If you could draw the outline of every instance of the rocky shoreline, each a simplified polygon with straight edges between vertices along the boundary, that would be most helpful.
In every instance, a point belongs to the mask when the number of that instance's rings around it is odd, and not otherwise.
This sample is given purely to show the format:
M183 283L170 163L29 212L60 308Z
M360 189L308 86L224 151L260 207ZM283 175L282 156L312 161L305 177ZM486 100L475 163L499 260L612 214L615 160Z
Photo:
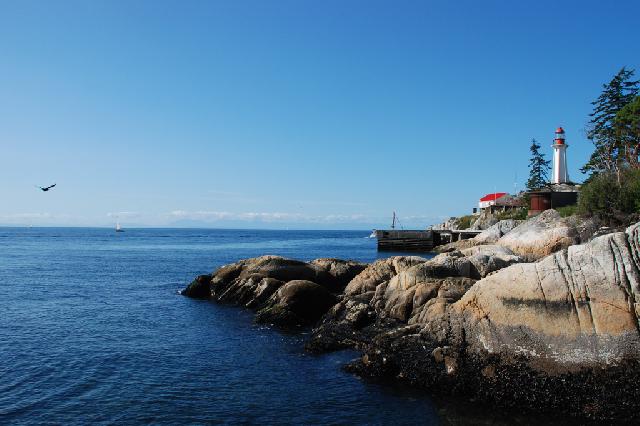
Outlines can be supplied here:
M552 209L526 221L501 221L474 238L440 248L444 252L429 260L414 256L388 258L368 264L336 259L320 259L304 262L269 255L225 265L210 275L199 276L183 291L183 295L243 306L256 311L256 321L285 328L314 327L305 348L316 353L354 347L363 355L346 369L361 376L390 378L445 395L460 395L504 407L559 413L598 420L627 420L640 418L640 321L640 222L619 233L599 228L597 221L562 217Z

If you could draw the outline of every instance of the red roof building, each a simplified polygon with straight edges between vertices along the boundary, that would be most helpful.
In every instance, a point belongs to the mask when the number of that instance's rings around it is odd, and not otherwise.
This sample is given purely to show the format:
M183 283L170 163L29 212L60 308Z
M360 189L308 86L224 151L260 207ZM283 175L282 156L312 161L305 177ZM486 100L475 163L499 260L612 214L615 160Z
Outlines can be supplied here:
M482 202L494 201L508 194L504 192L500 192L498 193L494 193L488 194L482 197L479 201Z
M493 212L499 210L505 210L515 208L522 207L523 205L522 201L517 197L508 194L504 192L493 193L487 194L480 199L478 205L480 210L489 209Z

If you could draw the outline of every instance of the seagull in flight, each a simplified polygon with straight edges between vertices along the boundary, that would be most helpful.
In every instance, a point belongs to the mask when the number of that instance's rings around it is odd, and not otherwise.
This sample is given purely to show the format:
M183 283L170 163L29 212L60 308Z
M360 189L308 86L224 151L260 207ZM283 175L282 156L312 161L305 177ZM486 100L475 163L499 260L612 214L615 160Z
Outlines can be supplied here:
M36 187L40 189L44 192L46 192L50 190L51 189L56 186L55 182L54 184L47 187L43 187L37 186Z

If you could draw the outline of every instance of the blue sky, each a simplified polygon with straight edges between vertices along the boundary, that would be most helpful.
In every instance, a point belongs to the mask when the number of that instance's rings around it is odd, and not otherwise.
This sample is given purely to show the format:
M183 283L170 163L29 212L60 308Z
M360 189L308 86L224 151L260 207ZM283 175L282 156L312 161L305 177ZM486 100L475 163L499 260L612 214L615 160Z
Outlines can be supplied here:
M541 142L549 159L554 129L561 124L567 131L569 172L574 180L581 180L578 170L592 150L583 133L591 107L601 88L622 66L640 68L638 53L640 2L566 1L231 1L96 1L60 2L2 1L0 9L0 224L111 226L118 215L123 225L243 227L248 228L366 228L386 226L394 209L405 227L422 227L449 216L467 214L485 192L521 190L527 177L528 147L533 136ZM59 184L47 194L35 189L34 185Z

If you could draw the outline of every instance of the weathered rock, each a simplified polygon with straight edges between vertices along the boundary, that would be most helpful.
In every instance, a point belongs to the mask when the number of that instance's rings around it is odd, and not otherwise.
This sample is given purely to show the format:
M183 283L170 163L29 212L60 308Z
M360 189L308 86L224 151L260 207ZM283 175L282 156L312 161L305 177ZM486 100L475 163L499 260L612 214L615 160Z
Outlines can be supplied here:
M506 220L502 220L496 223L488 228L478 235L471 239L474 245L487 244L491 244L495 243L503 236L508 233L519 225L525 221L520 220L508 219Z
M466 394L496 403L533 409L541 408L600 419L620 419L637 418L640 393L637 381L640 376L640 223L627 229L626 233L613 233L596 238L586 244L572 246L534 263L512 265L477 282L455 303L446 305L435 315L412 318L411 323L422 327L418 333L414 329L394 334L395 329L383 330L372 339L363 359L351 368L360 374L388 375L436 390Z
M494 272L516 263L524 262L522 258L513 254L508 248L496 245L479 245L460 251L472 265L472 272L469 277L477 279L482 278Z
M331 291L342 291L350 281L367 267L369 265L362 263L349 260L348 261L332 258L322 258L314 260L308 263L318 270L327 272L327 273L336 280L329 282L324 282L325 286Z
M259 282L257 286L252 290L252 298L244 305L248 308L257 309L265 304L272 295L281 287L285 284L284 282L273 278L262 278Z
M629 228L626 233L611 233L554 253L535 263L524 263L505 246L483 245L442 255L400 271L389 279L379 280L371 298L371 289L358 301L346 299L333 308L318 330L322 336L310 342L311 347L336 348L350 345L365 350L364 357L350 368L359 374L389 376L435 390L472 395L477 398L508 406L535 409L541 407L574 415L603 419L638 418L640 363L640 241L639 224ZM357 330L346 317L364 322L365 326ZM474 269L485 278L475 282L469 277ZM576 230L578 226L563 221L563 225ZM588 238L589 230L585 231L579 238Z
M480 281L458 302L453 305L449 315L463 327L468 350L480 353L512 355L519 353L530 356L531 366L547 370L553 365L553 370L581 369L589 365L603 367L620 363L627 359L637 359L640 352L639 316L640 312L640 287L638 225L628 228L627 233L615 233L599 237L584 245L575 245L535 263L514 265Z
M498 222L498 220L495 215L491 213L489 209L485 209L480 213L468 229L475 230L485 230L489 228Z
M415 256L396 256L389 258L379 260L368 266L351 281L345 289L345 295L349 296L374 291L378 285L390 279L400 272L420 263L426 262L427 259Z
M293 280L279 288L276 292L268 301L265 307L260 310L256 317L256 322L269 323L283 327L291 327L308 325L318 320L326 312L331 308L336 301L335 297L324 287L310 281L302 280Z
M519 220L509 219L507 220L502 220L494 224L479 234L472 238L449 243L436 247L436 251L440 253L453 252L451 251L462 250L479 245L488 244L494 244L503 236L525 221Z
M256 274L286 282L293 280L308 280L330 288L339 287L337 278L333 276L326 270L315 267L309 263L277 256L263 256L238 262L241 266L241 270L237 277L241 279L245 279ZM224 271L225 280L230 273ZM219 274L215 272L214 277L214 283Z
M352 293L345 293L344 299L334 306L327 314L318 328L314 331L313 336L307 347L313 350L325 350L346 347L358 347L371 340L379 333L407 323L412 324L442 314L446 305L459 299L475 280L465 277L471 274L471 265L459 251L455 256L443 255L428 261L420 258L398 258L386 261L378 261L353 280L346 290L352 289ZM450 278L447 274L459 275ZM392 274L397 268L397 274ZM394 260L396 265L393 269Z
M352 278L365 269L366 265L358 262L335 259L317 259L309 263L275 256L263 256L257 258L247 259L221 267L211 275L200 276L181 293L186 296L200 298L209 298L222 302L245 306L252 309L260 310L259 319L285 326L310 323L318 319L335 303L335 298L331 293L339 293Z
M585 218L585 217L574 215L566 218L567 223L571 226L575 228L579 245L580 244L585 243L591 240L601 228L602 222L598 218L594 217ZM615 231L624 232L625 228L635 223L635 221L627 224L627 225Z
M441 312L444 306L457 300L472 286L475 280L464 277L453 277L437 278L429 276L429 269L423 265L419 265L397 275L387 284L383 284L378 287L371 302L376 312L378 318L392 318L404 323L414 323L419 322L421 318L431 317L437 312Z
M438 253L445 253L462 250L477 245L473 238L469 238L471 239L460 240L440 245L434 248L434 251Z
M497 244L509 248L516 254L530 260L536 260L567 247L580 242L580 237L573 223L562 218L558 212L554 210L546 210L537 216L522 223L498 240Z
M515 263L523 262L523 259L515 255L508 248L495 245L483 245L479 246L474 246L458 251L453 251L441 254L435 257L424 264L425 272L425 276L436 277L466 277L476 279L481 278L493 272Z
M182 295L193 298L201 299L205 299L211 296L210 284L211 280L211 275L200 275L195 278L187 287L180 292Z

